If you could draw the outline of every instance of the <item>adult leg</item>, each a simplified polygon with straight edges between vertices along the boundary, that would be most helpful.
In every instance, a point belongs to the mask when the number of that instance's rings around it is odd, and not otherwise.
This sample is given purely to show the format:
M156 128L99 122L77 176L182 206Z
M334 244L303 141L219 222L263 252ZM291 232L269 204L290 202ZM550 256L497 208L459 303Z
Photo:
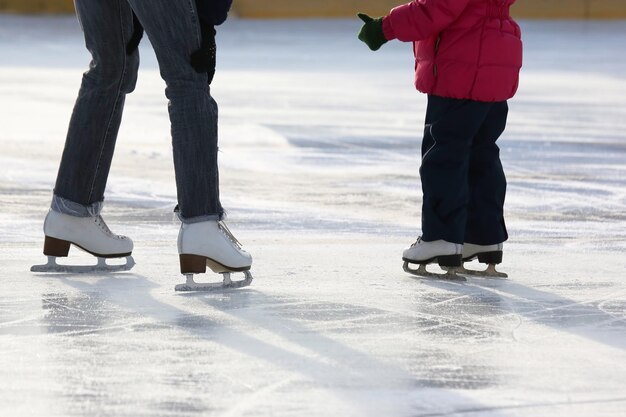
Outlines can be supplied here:
M509 107L505 101L493 105L486 118L475 137L471 150L468 179L469 179L470 194L465 240L466 242L480 245L491 245L506 241L508 237L504 219L504 205L507 183L499 155L499 149L496 142L505 129Z
M76 11L84 33L86 46L92 56L89 69L84 75L72 116L54 191L52 209L62 213L83 217L97 215L101 208L123 110L126 95L134 90L136 82L139 63L138 50L130 55L126 55L126 45L133 33L133 20L132 11L126 0L75 0Z
M169 103L174 160L180 215L185 223L193 223L208 220L219 220L223 215L223 210L219 200L219 181L217 159L218 146L217 129L218 106L211 96L206 73L197 73L190 64L190 56L201 47L201 30L194 0L128 0L144 28L154 48L159 63L161 74L167 85L166 92Z
M491 104L468 100L460 100L429 96L426 125L423 146L422 164L420 170L423 193L422 224L422 239L427 242L441 240L459 244L464 242L469 196L468 174L472 141L490 110Z

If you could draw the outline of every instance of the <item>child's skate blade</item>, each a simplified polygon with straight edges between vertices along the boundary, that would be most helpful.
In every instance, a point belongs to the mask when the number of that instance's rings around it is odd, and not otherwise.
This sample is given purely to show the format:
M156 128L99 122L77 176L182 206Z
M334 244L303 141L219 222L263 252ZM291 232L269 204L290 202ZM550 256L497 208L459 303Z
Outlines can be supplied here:
M486 269L482 271L472 270L468 269L463 266L460 268L458 272L463 275L466 275L487 278L508 278L508 274L500 272L496 270L496 264L489 264Z
M445 273L436 273L427 271L425 264L419 264L419 267L416 269L411 268L409 262L405 261L403 267L404 271L410 274L421 277L442 280L456 281L463 282L468 280L466 278L457 274L457 268L453 267L447 268Z
M78 274L99 273L104 272L108 273L129 271L135 266L135 262L132 256L125 257L126 263L118 265L111 265L107 263L105 258L98 258L98 263L95 265L63 265L56 263L56 256L48 256L48 263L41 265L35 265L31 267L31 272L46 273L57 273Z
M223 282L205 283L197 283L194 281L193 274L186 274L186 283L175 285L175 291L184 292L204 292L221 291L230 289L234 289L246 287L250 285L253 279L250 271L243 271L245 278L239 281L232 281L230 277L231 273L229 272L223 272Z

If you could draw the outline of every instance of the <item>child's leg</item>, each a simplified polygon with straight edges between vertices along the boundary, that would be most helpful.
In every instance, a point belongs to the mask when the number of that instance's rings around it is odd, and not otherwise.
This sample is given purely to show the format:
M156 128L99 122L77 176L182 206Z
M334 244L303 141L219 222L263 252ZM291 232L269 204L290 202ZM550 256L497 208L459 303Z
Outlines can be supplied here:
M465 242L481 245L490 245L506 241L508 236L504 220L503 209L506 191L506 179L499 156L499 149L496 142L505 129L508 111L508 106L506 102L494 103L483 124L475 137L471 152L469 171L470 198L468 208L468 213Z
M454 243L463 244L467 218L467 208L469 197L468 173L470 162L470 152L473 139L481 127L493 104L467 100L460 100L429 96L425 131L422 148L423 156L420 171L423 193L422 224L423 241L445 240Z
M84 34L87 49L92 53L92 59L89 70L85 73L72 116L55 187L54 209L69 215L86 216L97 214L102 202L121 119L126 94L134 90L139 62L139 56L137 50L129 57L126 53L126 44L133 32L133 18L132 11L126 0L111 0L103 1L75 0L76 9Z

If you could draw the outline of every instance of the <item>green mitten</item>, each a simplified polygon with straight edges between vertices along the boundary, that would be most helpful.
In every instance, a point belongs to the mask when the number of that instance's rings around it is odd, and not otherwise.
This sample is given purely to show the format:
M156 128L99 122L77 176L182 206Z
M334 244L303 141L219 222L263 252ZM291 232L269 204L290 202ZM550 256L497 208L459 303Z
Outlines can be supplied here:
M363 13L358 13L357 15L364 23L359 33L358 38L362 41L367 44L370 49L374 51L378 50L381 46L387 42L387 40L384 35L382 22L384 21L382 17L375 19Z

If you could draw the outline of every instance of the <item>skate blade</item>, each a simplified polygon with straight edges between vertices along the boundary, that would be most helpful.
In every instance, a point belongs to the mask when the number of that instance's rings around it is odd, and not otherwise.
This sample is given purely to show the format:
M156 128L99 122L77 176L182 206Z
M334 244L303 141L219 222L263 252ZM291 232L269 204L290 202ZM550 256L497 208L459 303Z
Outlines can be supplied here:
M500 272L495 269L497 267L493 264L489 264L486 270L480 271L467 269L463 266L459 268L458 272L463 275L467 275L472 276L486 278L499 278L504 279L508 278L508 274Z
M130 271L135 266L135 262L132 256L126 256L126 263L121 265L109 265L104 258L98 258L98 263L95 265L61 265L56 262L56 257L48 256L48 263L41 265L35 265L30 268L31 272L46 273L57 273L82 274L106 272L106 273Z
M179 284L175 286L175 291L182 292L208 292L242 288L250 285L253 279L250 271L243 271L246 279L239 281L232 281L230 278L230 272L223 272L224 279L222 283L195 283L192 273L186 276L187 282L183 284Z
M405 261L403 267L404 271L408 273L419 277L426 278L441 280L453 281L464 282L468 280L464 277L457 274L457 268L447 268L445 273L438 273L430 272L426 270L426 265L420 264L418 269L414 269L410 268L409 263Z

